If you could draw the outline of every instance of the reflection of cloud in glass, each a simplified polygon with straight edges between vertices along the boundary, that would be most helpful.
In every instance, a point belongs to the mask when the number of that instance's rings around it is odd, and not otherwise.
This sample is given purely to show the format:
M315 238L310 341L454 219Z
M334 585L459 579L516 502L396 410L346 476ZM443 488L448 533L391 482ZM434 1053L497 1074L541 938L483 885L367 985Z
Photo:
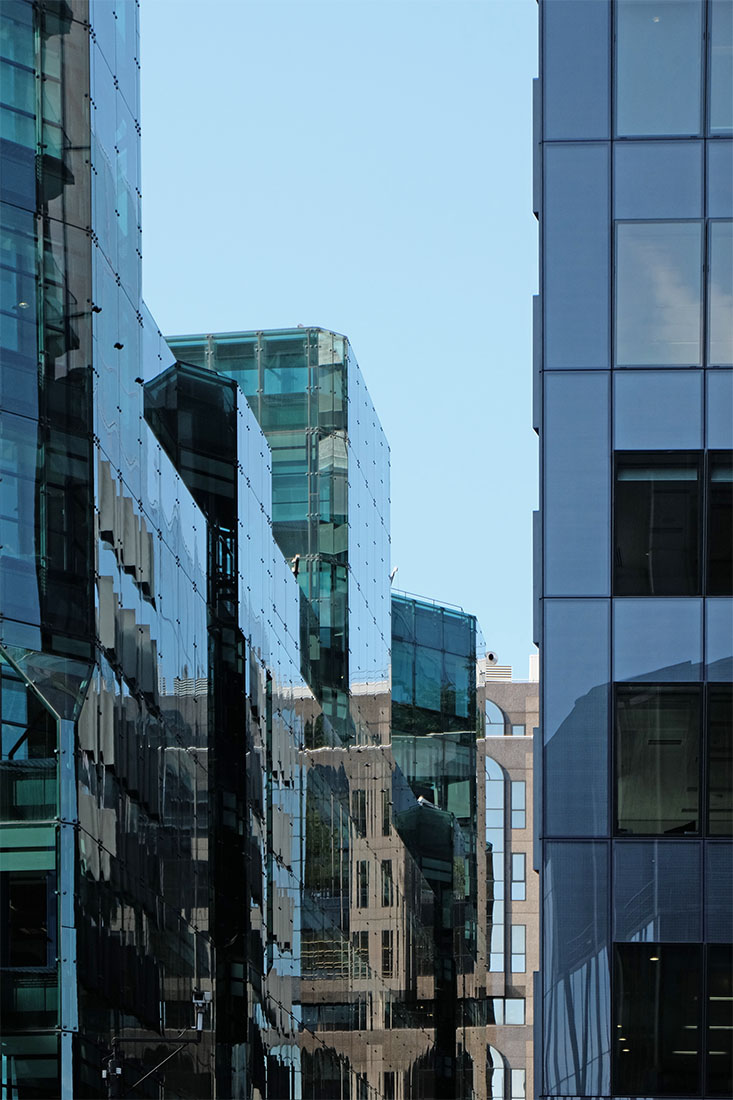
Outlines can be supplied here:
M712 222L710 226L709 299L708 364L733 364L733 222Z
M616 327L617 347L616 361L622 365L700 364L701 264L701 227L699 222L679 223L655 223L621 223L618 227Z

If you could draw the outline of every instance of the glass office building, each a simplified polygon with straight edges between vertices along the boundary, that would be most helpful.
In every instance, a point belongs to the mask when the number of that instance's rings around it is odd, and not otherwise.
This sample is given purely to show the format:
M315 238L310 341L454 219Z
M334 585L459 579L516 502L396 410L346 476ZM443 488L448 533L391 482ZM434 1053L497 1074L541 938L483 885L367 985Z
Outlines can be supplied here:
M541 508L537 533L537 637L542 650L542 785L543 951L541 1011L537 1010L537 1094L544 1097L713 1097L730 1095L733 1038L731 696L733 637L733 568L731 560L733 458L733 5L727 0L544 0L540 5L541 57L536 116L535 210L541 225L541 293L536 302L535 423L542 442Z
M246 396L267 439L272 455L272 528L283 554L292 561L305 600L301 646L304 671L340 744L387 743L389 726L389 688L390 607L389 580L389 448L348 339L327 330L300 327L291 330L169 337L170 346L181 361L213 370L236 381ZM318 729L309 748L328 744Z
M0 480L0 704L2 719L0 866L3 1099L99 1096L132 1089L140 1096L298 1096L302 1026L298 990L301 924L303 766L299 755L308 730L322 724L321 711L299 668L300 590L271 533L270 451L239 391L182 376L180 393L170 379L175 361L140 298L139 45L135 2L9 2L0 7L1 264ZM205 398L220 434L212 441L204 424L178 426L172 400L157 421L155 401L173 390L184 403ZM195 1029L194 995L203 1007L202 1028Z

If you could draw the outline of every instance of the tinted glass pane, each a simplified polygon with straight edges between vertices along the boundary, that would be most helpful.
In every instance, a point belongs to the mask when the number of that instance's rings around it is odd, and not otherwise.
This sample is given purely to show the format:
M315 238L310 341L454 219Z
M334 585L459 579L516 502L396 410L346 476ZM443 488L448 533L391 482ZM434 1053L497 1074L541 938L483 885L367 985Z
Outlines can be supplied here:
M705 639L706 645L706 679L715 682L730 682L733 678L733 598L710 598L705 601L706 631Z
M641 450L673 448L701 449L703 441L702 406L702 371L652 371L631 370L614 373L614 447L619 450Z
M710 455L709 468L708 507L709 522L708 535L708 573L707 590L709 594L718 596L733 595L733 453Z
M545 146L544 245L545 367L549 369L607 367L609 362L608 334L609 288L609 154L606 144Z
M549 139L604 138L609 137L609 4L604 0L581 4L573 0L554 0L542 7L544 45L543 62L543 108L544 138Z
M697 218L702 216L702 185L703 181L702 142L635 142L631 143L616 143L614 147L614 217L623 219L660 218Z
M709 272L708 305L709 322L708 331L708 364L713 365L730 365L733 361L733 221L720 221L709 224Z
M547 835L605 835L607 831L608 686L609 676L609 609L607 600L545 600L544 677L545 789L553 794L544 800L545 830Z
M690 945L643 944L614 944L614 967L613 1094L625 1096L699 1096L701 947Z
M615 729L616 733L616 827L618 832L636 834L667 834L696 833L699 827L700 688L668 686L623 686L616 687Z
M702 926L700 898L701 874L701 848L698 842L670 841L643 843L622 841L614 844L614 939L618 941L636 941L650 939L661 942L695 942L701 939Z
M609 377L605 372L549 373L545 374L544 478L545 482L545 591L547 595L607 594L609 583L609 556L608 529L610 505L609 447Z
M714 842L706 844L705 895L705 938L707 942L718 943L730 943L733 939L733 909L731 905L731 883L733 879L733 843Z
M553 1023L544 1033L544 1087L542 1095L569 1097L592 1097L609 1095L611 1029L609 1015L610 1007L607 900L608 857L606 845L601 843L557 842L545 844L544 890L543 972L544 1019Z
M706 378L707 390L707 429L706 444L711 449L733 448L733 386L733 371L720 370L707 372Z
M699 543L700 539L699 458L683 452L671 455L630 453L616 455L614 594L621 596L642 595L654 596L693 595L701 591Z
M709 809L708 828L711 835L733 835L733 689L730 684L715 684L708 687L708 789Z
M697 134L700 130L701 108L701 22L702 6L699 0L617 0L616 133L621 136Z
M620 223L617 227L616 298L616 363L621 366L670 365L700 365L702 281L701 225L697 223L672 222L640 223Z
M702 599L619 599L614 601L614 680L624 682L633 680L679 682L697 681L701 678L702 640Z
M707 156L708 160L707 177L707 216L715 218L729 218L733 216L733 142L725 141L707 142Z
M733 4L728 0L712 0L710 7L710 74L709 129L711 134L730 133L733 129L733 96L731 92L733 85Z
M711 1096L730 1097L733 1093L733 948L728 944L709 946L707 954L707 990L708 994L707 1011L707 1085L706 1092Z

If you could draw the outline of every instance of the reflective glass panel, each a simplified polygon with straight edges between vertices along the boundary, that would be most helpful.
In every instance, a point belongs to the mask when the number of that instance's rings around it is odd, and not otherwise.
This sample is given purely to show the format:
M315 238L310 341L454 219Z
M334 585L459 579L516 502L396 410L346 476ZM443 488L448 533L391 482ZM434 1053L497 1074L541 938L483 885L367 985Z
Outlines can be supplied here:
M702 216L703 173L702 142L656 142L614 143L614 212L616 218L625 219L660 218L698 218Z
M733 939L733 908L730 903L733 878L733 844L718 841L706 844L705 891L705 941L712 943L731 943Z
M670 1095L691 1097L699 1093L701 948L697 945L679 944L614 944L613 1095L646 1097Z
M715 597L733 595L733 452L710 453L708 477L708 563L707 592Z
M701 365L702 247L701 222L622 222L617 225L616 282L616 365L621 366Z
M729 365L733 363L733 221L714 221L709 224L708 295L708 365Z
M701 847L698 843L676 840L669 842L618 842L614 844L613 884L614 888L614 940L621 941L695 942L701 940L702 916L700 903L701 869Z
M545 835L605 835L607 831L608 790L607 785L608 754L609 609L607 600L546 600L544 604L544 661L546 673L544 680L544 788L553 794L544 799Z
M706 654L706 679L715 682L730 682L733 678L733 599L719 598L705 600L705 611L706 621L705 632Z
M709 73L709 133L714 134L730 133L733 129L733 96L731 92L733 85L733 4L728 0L711 0L709 22L710 48Z
M609 408L609 375L605 372L546 373L544 410L545 552L545 591L547 595L607 594L609 582L609 551L608 528L610 507Z
M545 145L544 200L544 237L545 369L608 367L609 361L609 153L607 144Z
M708 741L707 745L708 801L708 830L711 835L733 835L733 689L730 684L709 684L708 691Z
M703 443L702 400L703 377L700 371L651 371L631 370L614 373L614 445L617 450L644 450L674 448L701 449Z
M554 842L545 844L543 887L543 968L542 975L544 1020L553 1024L544 1034L544 1088L541 1095L569 1097L589 1097L608 1096L610 1092L610 981L608 947L608 848L604 842Z
M699 776L701 714L701 695L699 687L617 685L616 690L615 725L616 797L616 828L619 833L636 834L677 834L698 832L700 820Z
M609 4L604 0L581 4L574 0L554 0L542 7L544 45L543 60L543 123L545 139L604 138L609 137Z
M619 599L614 601L614 679L621 682L634 680L680 682L695 681L701 679L702 643L702 599Z
M733 449L733 371L719 370L706 372L707 398L706 406L707 424L706 446L712 449Z
M714 218L728 218L733 217L733 142L727 141L706 142L707 150L707 216Z
M616 133L621 136L698 134L701 126L701 62L702 42L701 27L702 3L698 0L617 0L616 73Z

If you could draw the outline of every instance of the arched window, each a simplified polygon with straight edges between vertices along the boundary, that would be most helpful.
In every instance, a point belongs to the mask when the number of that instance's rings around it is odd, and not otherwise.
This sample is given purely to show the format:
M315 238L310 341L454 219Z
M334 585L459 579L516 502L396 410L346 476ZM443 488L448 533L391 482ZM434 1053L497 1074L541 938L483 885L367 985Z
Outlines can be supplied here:
M504 714L497 704L487 698L485 702L486 732L486 736L504 736L506 728L506 719Z
M491 1045L487 1045L486 1064L486 1096L492 1100L506 1100L505 1091L505 1063L503 1055Z
M500 765L488 756L485 763L486 847L486 881L487 885L486 928L490 972L504 972L504 920L505 877L504 872L505 850L505 775Z

